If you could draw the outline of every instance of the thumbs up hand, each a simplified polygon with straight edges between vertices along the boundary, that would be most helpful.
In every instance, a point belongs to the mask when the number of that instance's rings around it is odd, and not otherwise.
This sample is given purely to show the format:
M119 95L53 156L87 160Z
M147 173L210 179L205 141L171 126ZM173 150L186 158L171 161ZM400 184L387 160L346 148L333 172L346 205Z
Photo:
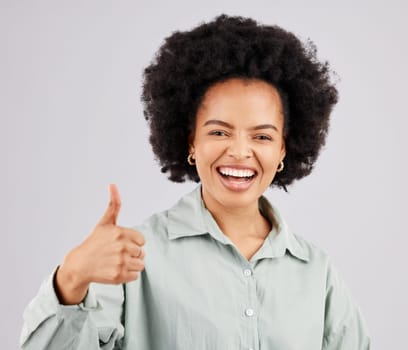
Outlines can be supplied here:
M142 248L145 242L143 235L138 231L116 225L121 205L120 196L116 185L110 184L110 202L103 216L88 237L80 245L69 252L64 259L55 276L54 285L61 304L79 304L86 295L90 283L95 282L109 284L118 284L136 280L144 267L143 259L145 254Z

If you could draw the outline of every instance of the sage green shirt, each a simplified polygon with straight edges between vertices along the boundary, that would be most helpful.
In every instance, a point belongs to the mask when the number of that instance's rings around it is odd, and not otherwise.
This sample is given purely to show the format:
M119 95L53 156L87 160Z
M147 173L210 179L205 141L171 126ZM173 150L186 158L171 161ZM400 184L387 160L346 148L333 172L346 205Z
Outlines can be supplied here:
M249 261L239 251L228 237L224 235L202 202L200 187L185 196L170 210L154 215L136 229L145 235L145 268L138 280L122 285L91 284L86 298L80 305L66 306L60 305L53 288L53 272L42 285L37 295L25 310L21 342L22 349L70 349L187 350L251 350L324 350L366 350L370 348L370 341L364 321L347 288L325 253L291 232L277 210L263 197L259 200L260 210L269 220L276 223L261 247Z

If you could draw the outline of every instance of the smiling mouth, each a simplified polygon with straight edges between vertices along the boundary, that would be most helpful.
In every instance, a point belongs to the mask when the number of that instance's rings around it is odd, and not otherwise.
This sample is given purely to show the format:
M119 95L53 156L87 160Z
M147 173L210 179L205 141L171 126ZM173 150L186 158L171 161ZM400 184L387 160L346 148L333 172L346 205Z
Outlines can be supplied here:
M217 172L225 179L237 181L248 182L252 180L257 174L255 170L249 169L239 169L224 167L217 167Z

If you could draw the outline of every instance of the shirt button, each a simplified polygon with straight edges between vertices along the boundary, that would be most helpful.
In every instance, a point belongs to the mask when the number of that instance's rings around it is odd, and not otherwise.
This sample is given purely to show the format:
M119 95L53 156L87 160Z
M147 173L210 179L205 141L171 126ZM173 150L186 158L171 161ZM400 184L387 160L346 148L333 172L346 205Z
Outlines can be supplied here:
M249 269L245 269L243 270L244 276L248 277L252 275L252 271Z
M246 309L245 312L246 316L250 317L254 315L254 310L250 308Z

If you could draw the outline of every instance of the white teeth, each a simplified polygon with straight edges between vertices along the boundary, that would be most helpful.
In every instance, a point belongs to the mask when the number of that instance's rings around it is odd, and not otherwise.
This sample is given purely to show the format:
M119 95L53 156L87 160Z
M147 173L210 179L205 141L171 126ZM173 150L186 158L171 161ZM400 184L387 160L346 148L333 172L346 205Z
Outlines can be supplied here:
M223 167L219 168L220 173L227 176L242 177L250 177L254 175L256 173L252 170L248 169L238 169L226 167Z

